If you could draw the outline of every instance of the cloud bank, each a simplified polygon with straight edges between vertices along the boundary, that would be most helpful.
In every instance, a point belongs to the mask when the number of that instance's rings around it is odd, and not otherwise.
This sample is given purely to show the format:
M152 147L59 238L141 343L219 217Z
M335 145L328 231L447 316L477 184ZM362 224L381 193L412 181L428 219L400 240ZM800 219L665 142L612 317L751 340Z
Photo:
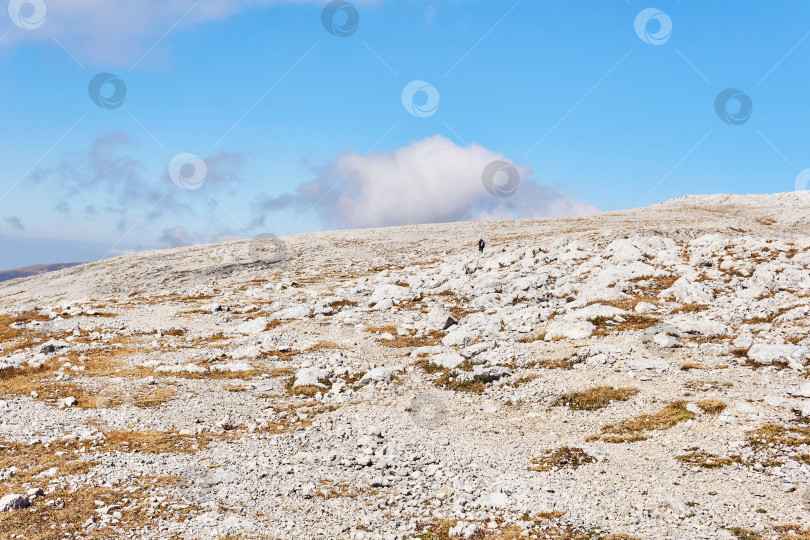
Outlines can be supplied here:
M337 156L330 165L315 170L316 178L298 186L294 192L275 197L265 197L259 203L256 224L261 224L269 213L291 209L320 216L327 223L345 228L358 228L445 222L465 220L561 217L599 211L596 207L574 199L556 188L540 184L531 178L533 170L527 166L516 166L502 154L489 150L478 144L463 147L440 135L415 141L392 152L376 152L363 157L355 152L348 152ZM520 183L510 196L499 196L488 190L482 178L485 168L495 160L511 165L520 176ZM509 179L495 175L494 186Z

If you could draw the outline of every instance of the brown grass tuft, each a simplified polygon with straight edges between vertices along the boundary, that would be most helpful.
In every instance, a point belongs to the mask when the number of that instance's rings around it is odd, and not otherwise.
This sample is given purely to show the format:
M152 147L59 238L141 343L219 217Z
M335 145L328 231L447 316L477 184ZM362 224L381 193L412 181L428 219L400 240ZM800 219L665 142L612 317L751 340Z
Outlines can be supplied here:
M580 448L570 448L565 446L555 450L547 450L542 457L536 457L531 460L533 467L528 467L527 470L541 472L568 467L577 469L581 465L594 462L595 460Z
M553 405L562 406L567 406L574 410L593 411L606 407L615 401L625 401L639 392L639 390L632 387L616 388L608 386L600 386L581 391L566 393L559 397Z
M725 458L699 450L696 448L691 448L687 454L676 456L676 460L686 465L697 466L702 468L713 469L725 467L737 463L741 463L742 459L739 455L735 455Z
M700 409L709 414L718 414L725 410L727 406L725 403L717 399L706 399L698 402L697 401L697 405Z
M645 440L649 437L645 433L651 431L668 429L679 423L693 418L694 414L686 409L686 401L680 400L668 404L659 412L652 414L645 414L632 419L623 420L615 424L608 424L602 428L602 435L596 437L606 442L613 443L633 442Z

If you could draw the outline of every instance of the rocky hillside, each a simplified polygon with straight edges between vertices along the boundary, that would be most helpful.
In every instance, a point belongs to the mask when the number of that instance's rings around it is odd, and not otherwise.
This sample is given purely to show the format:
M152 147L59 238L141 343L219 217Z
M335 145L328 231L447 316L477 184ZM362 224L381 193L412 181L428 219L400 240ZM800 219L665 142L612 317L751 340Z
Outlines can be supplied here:
M810 335L810 198L804 192L764 196L693 196L642 209L564 219L459 223L321 233L134 254L0 284L0 538L359 538L810 539ZM476 251L479 237L488 241L484 253Z

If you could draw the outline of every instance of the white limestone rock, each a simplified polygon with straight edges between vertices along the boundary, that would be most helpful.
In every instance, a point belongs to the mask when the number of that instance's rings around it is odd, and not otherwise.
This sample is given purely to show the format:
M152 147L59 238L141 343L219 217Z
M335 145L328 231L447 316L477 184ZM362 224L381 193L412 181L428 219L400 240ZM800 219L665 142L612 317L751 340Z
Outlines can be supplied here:
M587 321L554 320L547 327L544 339L546 341L551 341L559 339L581 339L590 337L595 328L593 324Z

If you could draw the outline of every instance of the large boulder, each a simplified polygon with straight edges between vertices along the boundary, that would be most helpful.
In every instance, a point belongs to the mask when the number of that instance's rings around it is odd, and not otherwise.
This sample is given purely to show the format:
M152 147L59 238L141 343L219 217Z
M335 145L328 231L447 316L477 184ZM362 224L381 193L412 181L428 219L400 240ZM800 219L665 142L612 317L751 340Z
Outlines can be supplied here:
M568 338L571 339L581 339L590 337L595 328L593 324L587 321L570 321L564 320L556 320L550 323L546 330L544 341L549 341Z
M771 364L775 362L786 362L784 363L796 362L804 364L809 350L805 347L788 344L753 344L746 355L752 360L761 364Z
M265 330L268 322L266 318L258 318L251 320L245 321L237 325L234 330L237 333L246 334L248 335L257 334Z
M10 494L0 498L0 512L4 512L26 508L31 504L28 496L20 494Z
M698 282L689 281L686 277L681 277L669 288L661 292L658 296L663 299L672 298L681 303L707 304L711 302L713 298L713 293L709 288Z
M487 383L499 380L504 377L512 376L512 372L509 368L501 366L484 367L478 366L473 371L474 379Z
M362 376L360 380L360 384L366 384L373 383L384 382L389 380L391 376L391 369L384 367L378 367L372 369Z
M810 398L810 383L804 383L797 386L792 389L789 393L795 397L799 397Z
M637 358L626 361L623 367L625 370L636 371L643 371L647 370L656 371L665 371L671 368L671 364L660 358Z
M444 331L454 325L458 322L447 310L439 306L432 307L427 316L427 321L428 325L431 329Z
M375 288L368 300L369 305L374 305L386 300L394 301L400 299L413 298L413 293L409 287L405 287L393 284L383 284Z
M460 355L452 352L440 353L429 358L430 363L449 369L453 369L457 367L466 360L462 355Z
M309 317L313 313L310 307L302 305L297 305L286 308L274 313L273 318L280 320L300 320Z
M331 373L323 369L315 368L302 368L296 372L295 381L292 387L309 386L316 386L324 388L327 386L319 381L328 378Z
M474 342L478 335L478 333L467 328L460 327L448 333L442 340L442 344L445 346L458 346L465 347L470 345Z

